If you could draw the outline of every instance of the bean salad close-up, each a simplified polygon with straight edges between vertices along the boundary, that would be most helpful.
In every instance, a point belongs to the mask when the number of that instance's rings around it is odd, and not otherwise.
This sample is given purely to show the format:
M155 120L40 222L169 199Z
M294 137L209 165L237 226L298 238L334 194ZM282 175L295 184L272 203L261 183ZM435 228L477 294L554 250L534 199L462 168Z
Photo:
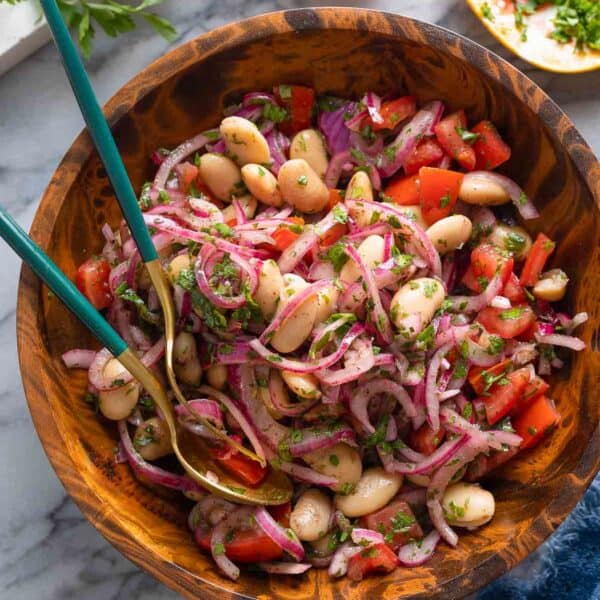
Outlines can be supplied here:
M511 149L491 121L469 122L465 110L451 111L437 99L419 106L415 98L392 91L383 98L372 92L354 100L318 95L310 87L280 83L272 91L248 92L226 110L217 128L198 133L174 149L159 148L147 159L156 165L156 176L139 190L139 205L170 284L177 315L173 365L188 402L183 406L171 395L179 428L204 440L216 465L248 488L260 485L271 470L283 471L294 483L293 501L274 506L247 506L210 494L183 472L173 457L169 428L149 394L107 349L73 348L62 356L67 367L88 370L87 400L104 420L117 422L115 461L126 463L143 482L180 491L190 500L189 528L200 549L211 554L221 573L235 581L243 564L269 573L299 575L314 567L357 581L370 574L425 564L440 542L456 547L460 530L482 527L494 518L493 471L543 441L562 418L546 378L586 344L574 334L588 314L567 315L560 306L569 282L569 272L552 263L556 242L543 233L531 234L526 222L539 216L534 202L516 182L495 170L510 159ZM77 286L160 380L164 381L165 330L159 299L125 221L118 227L102 226L105 245L77 269ZM258 460L222 443L199 417L253 453Z

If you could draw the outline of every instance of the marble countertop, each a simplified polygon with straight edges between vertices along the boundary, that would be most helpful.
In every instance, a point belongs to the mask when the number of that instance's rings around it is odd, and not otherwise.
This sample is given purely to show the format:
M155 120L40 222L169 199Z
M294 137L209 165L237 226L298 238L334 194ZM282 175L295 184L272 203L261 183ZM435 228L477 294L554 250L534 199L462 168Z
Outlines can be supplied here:
M47 461L31 423L19 377L15 337L15 308L19 262L4 245L0 245L0 292L0 511L4 516L0 521L0 597L15 600L62 600L68 598L92 600L142 599L155 600L178 597L120 555L83 517L63 489ZM54 49L49 44L0 79L0 203L14 214L22 226L29 228L42 193L54 169L83 124ZM474 18L463 0L364 0L357 2L318 2L290 0L172 0L157 10L176 24L179 34L175 46L228 21L277 9L320 4L358 5L389 10L437 23L464 34L508 58L543 87L570 116L595 151L600 156L600 72L591 75L563 76L542 72L508 55ZM600 479L596 481L579 506L553 537L518 567L478 594L478 599L600 598ZM170 44L143 26L117 41L98 35L95 50L88 66L95 89L103 102L142 68L170 49Z

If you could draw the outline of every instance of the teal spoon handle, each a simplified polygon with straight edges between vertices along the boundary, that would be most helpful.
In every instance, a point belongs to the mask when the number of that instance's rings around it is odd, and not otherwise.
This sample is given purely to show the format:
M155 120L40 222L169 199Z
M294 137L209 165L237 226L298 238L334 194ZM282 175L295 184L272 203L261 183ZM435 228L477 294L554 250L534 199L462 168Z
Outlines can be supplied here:
M24 262L29 265L32 269L62 301L92 332L101 342L116 357L122 354L128 347L126 343L106 321L68 278L61 272L57 266L25 232L1 206L0 208L0 235Z
M55 0L41 0L41 4L72 87L87 126L111 182L122 211L144 262L149 262L157 258L157 254L137 203L137 199L115 142L105 117L99 105L81 59L72 40Z

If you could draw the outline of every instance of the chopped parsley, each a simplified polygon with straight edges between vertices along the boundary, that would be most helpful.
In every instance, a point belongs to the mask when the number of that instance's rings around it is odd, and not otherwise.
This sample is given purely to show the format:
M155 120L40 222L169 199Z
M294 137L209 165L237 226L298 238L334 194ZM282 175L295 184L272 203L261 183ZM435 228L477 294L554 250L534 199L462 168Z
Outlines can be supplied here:
M337 204L332 211L334 219L337 223L346 224L348 221L348 213L345 207L341 204Z
M265 103L263 106L262 115L264 119L271 121L275 123L280 123L289 119L289 114L287 110L283 108L270 103Z
M494 335L490 335L488 338L488 347L487 352L493 355L498 354L503 351L505 343L501 337Z
M149 310L144 300L132 289L128 287L126 282L122 282L115 290L115 294L124 301L132 303L136 308L141 319L153 325L159 324L160 317L156 314Z
M481 13L482 16L491 22L495 22L495 18L494 16L490 6L489 6L488 2L484 2L480 7Z
M473 144L480 136L480 134L472 132L462 127L458 126L455 129L457 134L459 135L462 140L469 144Z
M192 302L192 306L200 315L209 328L217 330L225 329L227 326L227 319L199 290L197 286L195 275L192 269L182 269L177 277L176 284L190 293Z
M364 445L367 449L375 446L379 444L385 440L388 424L389 419L389 415L384 415L379 422L375 431L366 438Z
M349 258L346 252L345 244L339 241L334 244L328 249L326 258L332 263L336 272L340 271Z
M450 195L451 194L447 193L445 195L440 198L439 204L440 208L445 208L449 205L450 201Z
M225 548L224 544L219 542L219 543L214 544L212 550L215 555L221 555L225 553Z
M508 309L499 313L500 320L515 320L521 317L525 311L525 308L521 307L513 307L515 308Z
M508 251L517 253L524 249L526 242L526 237L516 232L509 232L504 241L504 246Z
M297 179L297 183L300 185L305 186L308 184L308 179L306 175L300 175Z

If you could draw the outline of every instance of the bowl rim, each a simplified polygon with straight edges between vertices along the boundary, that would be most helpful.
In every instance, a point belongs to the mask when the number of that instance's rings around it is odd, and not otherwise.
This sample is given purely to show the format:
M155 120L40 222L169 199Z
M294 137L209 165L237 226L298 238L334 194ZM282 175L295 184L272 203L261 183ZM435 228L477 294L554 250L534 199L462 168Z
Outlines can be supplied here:
M384 11L351 7L320 7L273 11L222 25L184 43L155 60L127 82L102 107L112 127L149 93L202 58L247 43L291 31L334 30L356 30L356 20L362 17L368 31L414 42L395 25L408 22L434 39L417 40L463 60L479 71L487 74L532 111L535 107L529 100L532 88L543 97L543 110L537 113L543 124L552 132L559 120L564 119L569 127L569 139L578 150L565 149L600 210L600 165L589 146L563 110L533 81L506 60L474 41L441 26L409 17ZM182 568L145 548L141 554L128 541L128 532L117 522L110 523L108 518L79 499L81 490L91 491L77 475L77 468L69 453L49 452L49 448L56 448L56 437L60 435L42 389L26 374L24 358L30 349L31 334L41 337L38 325L43 319L38 310L40 283L27 267L23 265L20 275L17 308L17 343L22 381L33 423L50 463L69 495L96 529L127 558L172 589L189 597L196 597L181 576ZM519 557L505 549L488 557L470 571L457 575L443 590L434 592L427 597L460 597L477 590L513 568L551 535L562 521L544 518L545 511L558 506L558 493L522 534L527 537L527 553ZM77 177L82 163L88 160L93 151L92 140L84 128L78 135L63 157L45 190L31 226L30 234L44 249L48 248L60 205L54 199L64 197ZM584 451L569 475L576 477L578 485L563 480L558 491L571 493L561 506L567 516L579 501L600 469L600 422L592 433ZM225 589L197 575L204 585L206 597L214 598ZM383 16L392 30L372 26L367 18L374 14ZM336 27L326 27L320 17L335 16ZM500 67L506 74L502 77L489 72L490 65ZM228 590L232 598L250 598L244 594ZM274 31L270 26L275 19L284 26ZM464 56L456 48L457 40L461 42Z

